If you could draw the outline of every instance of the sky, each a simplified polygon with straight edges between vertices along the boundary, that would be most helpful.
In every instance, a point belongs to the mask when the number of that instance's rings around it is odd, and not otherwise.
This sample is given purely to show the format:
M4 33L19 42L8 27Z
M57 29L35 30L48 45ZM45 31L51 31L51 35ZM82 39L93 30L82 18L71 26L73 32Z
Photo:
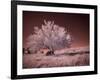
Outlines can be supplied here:
M30 34L32 34L34 26L42 27L41 26L43 23L44 25L44 19L48 21L54 21L54 23L60 26L65 27L72 36L73 38L73 42L71 47L80 47L89 46L89 14L84 14L68 13L64 13L48 12L44 12L28 11L23 11L23 46L25 45L26 41L26 40Z

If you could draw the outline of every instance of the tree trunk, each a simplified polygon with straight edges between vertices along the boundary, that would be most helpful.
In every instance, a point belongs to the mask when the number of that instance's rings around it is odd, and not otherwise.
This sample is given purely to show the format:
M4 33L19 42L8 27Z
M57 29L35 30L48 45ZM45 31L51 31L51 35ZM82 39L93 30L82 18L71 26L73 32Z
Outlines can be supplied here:
M46 54L47 55L45 56L54 55L54 51L51 51L51 50L47 52Z

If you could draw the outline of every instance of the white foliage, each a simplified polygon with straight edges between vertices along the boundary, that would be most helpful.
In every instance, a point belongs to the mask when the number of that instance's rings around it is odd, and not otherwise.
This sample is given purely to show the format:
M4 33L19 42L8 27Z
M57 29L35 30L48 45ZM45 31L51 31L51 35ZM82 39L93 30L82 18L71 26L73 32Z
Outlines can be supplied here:
M27 48L28 48L33 52L37 51L43 48L47 48L51 50L55 50L65 48L70 46L72 41L71 35L66 31L64 27L60 27L59 25L54 24L54 21L48 21L44 20L44 25L43 23L41 27L34 27L34 33L30 35L27 39L27 43L26 44Z

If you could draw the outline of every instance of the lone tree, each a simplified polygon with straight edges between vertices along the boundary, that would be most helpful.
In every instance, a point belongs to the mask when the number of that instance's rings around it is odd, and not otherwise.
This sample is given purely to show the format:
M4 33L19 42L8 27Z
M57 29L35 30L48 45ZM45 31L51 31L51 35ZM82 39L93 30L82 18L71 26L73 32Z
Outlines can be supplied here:
M49 54L51 51L51 54L54 54L54 51L58 49L66 48L67 46L67 48L71 46L72 40L71 36L64 27L60 27L59 25L54 24L54 21L48 21L44 20L44 25L43 23L41 27L34 27L33 34L32 34L27 38L27 42L26 45L29 50L33 53L35 53L35 52L40 50L41 49L45 48L49 49Z

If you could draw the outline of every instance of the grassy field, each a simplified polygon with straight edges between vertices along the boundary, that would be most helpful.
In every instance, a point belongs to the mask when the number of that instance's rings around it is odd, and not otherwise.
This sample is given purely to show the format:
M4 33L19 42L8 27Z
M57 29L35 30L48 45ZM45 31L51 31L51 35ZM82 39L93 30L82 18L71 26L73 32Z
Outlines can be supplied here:
M65 67L70 66L84 66L89 65L90 60L89 56L89 52L86 48L84 49L79 49L81 50L77 49L78 50L74 49L76 50L71 49L71 53L70 51L68 52L67 53L65 49L64 51L66 52L60 53L62 54L55 52L55 55L46 56L46 55L40 53L36 54L23 54L23 68L40 68L55 67L63 67L67 66Z

